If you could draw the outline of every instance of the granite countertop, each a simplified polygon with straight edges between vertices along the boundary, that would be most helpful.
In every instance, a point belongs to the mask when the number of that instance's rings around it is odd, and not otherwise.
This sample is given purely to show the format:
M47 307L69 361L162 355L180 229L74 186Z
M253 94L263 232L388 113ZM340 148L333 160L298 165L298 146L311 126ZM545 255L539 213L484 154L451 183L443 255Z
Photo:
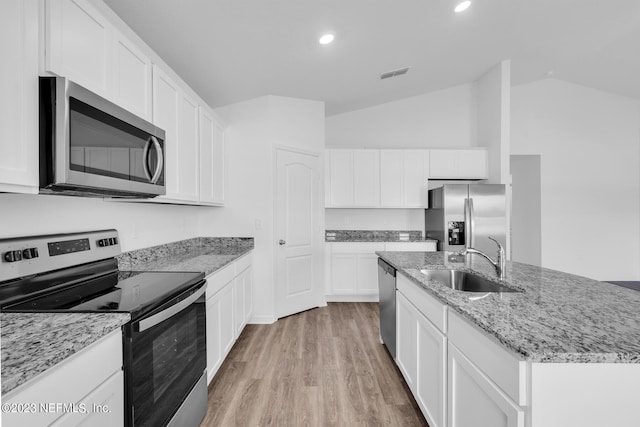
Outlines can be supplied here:
M420 230L408 230L404 231L392 230L325 230L325 242L423 242L428 241L437 242L437 240L429 239L424 239Z
M119 270L150 271L191 271L204 272L207 276L254 249L254 238L219 238L199 237L127 252L117 257Z
M524 292L492 293L481 299L470 300L470 293L453 290L436 281L431 281L419 272L421 268L437 269L450 268L470 271L497 281L495 268L483 258L473 255L462 257L446 252L376 252L379 256L392 265L411 280L454 310L495 338L507 348L530 362L582 363L589 362L612 363L640 363L640 292L611 284L557 271L515 262L507 262L505 285L520 289Z
M2 395L6 393L130 321L130 315L126 313L0 313L2 378ZM252 250L254 246L254 238L221 238L200 237L127 252L117 257L119 269L123 271L190 271L203 272L207 275L221 268Z
M126 313L0 313L2 395L6 393L96 341L130 321L130 315Z

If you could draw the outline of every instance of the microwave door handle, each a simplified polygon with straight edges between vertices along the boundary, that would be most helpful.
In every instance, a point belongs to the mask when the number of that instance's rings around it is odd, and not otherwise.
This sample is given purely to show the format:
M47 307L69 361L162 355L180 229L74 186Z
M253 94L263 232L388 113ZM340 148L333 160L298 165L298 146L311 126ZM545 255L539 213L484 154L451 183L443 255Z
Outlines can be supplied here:
M162 173L164 160L163 159L163 153L162 148L159 142L155 136L151 136L150 138L156 151L158 161L154 175L150 179L151 184L156 184Z
M152 142L151 137L146 143L143 150L142 160L143 166L143 171L147 179L147 180L151 181L152 177L149 169L148 162L149 150L151 146Z
M139 321L139 332L142 332L153 327L166 320L176 315L187 308L204 294L206 290L206 284L196 292L185 299L177 303L158 313Z

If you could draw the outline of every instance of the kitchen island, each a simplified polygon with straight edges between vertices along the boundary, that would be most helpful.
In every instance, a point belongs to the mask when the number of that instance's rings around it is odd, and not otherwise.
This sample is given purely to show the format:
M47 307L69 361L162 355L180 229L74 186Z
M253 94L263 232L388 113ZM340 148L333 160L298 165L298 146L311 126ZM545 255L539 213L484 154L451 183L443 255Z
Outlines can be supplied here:
M430 280L419 270L450 269L467 271L498 282L494 267L483 258L475 255L462 256L445 252L376 252L380 257L398 270L398 365L414 394L431 425L463 426L476 420L501 415L490 425L545 426L639 426L640 414L634 410L635 397L640 394L640 292L578 276L515 262L508 262L503 284L520 292L470 293L454 290L435 280ZM423 379L425 384L438 383L440 388L432 390L436 397L421 399L420 376L429 372L431 377ZM431 347L440 350L430 354L438 360L425 357ZM432 360L430 369L419 364ZM417 327L410 322L405 319L418 319ZM416 344L406 342L416 337L420 341ZM411 332L403 336L404 324ZM422 349L423 355L411 353Z

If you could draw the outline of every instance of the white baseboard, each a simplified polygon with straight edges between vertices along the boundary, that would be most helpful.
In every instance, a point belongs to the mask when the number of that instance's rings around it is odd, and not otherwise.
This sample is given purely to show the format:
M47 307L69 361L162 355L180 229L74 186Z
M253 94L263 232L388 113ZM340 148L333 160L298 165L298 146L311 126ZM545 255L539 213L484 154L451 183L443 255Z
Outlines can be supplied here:
M276 318L272 316L265 315L259 316L255 315L251 317L251 319L247 322L250 324L271 324L275 323L277 319Z
M379 296L375 294L371 295L325 295L327 302L379 302Z

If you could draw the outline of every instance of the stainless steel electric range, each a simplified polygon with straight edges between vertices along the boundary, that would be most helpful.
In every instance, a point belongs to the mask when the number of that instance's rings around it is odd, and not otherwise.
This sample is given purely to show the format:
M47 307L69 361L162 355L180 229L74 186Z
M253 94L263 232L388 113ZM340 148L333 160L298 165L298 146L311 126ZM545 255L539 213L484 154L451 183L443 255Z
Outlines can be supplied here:
M125 312L131 314L131 321L123 327L125 414L124 426L198 426L207 412L205 304L206 283L203 273L119 271L116 258L121 252L117 230L102 230L89 232L0 239L0 310L4 312Z

